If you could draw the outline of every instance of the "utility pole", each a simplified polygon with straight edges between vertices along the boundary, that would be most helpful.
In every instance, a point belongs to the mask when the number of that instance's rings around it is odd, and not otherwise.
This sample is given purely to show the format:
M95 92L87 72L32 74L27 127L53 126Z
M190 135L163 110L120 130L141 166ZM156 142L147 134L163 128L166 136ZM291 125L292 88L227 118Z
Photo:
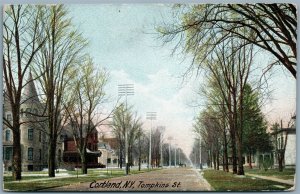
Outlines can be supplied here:
M177 148L175 143L175 165L174 165L176 168L176 150Z
M151 152L152 148L151 150L152 144L151 146L152 138L151 140L152 136L152 121L155 120L156 120L156 112L147 112L146 115L146 119L150 120L151 122L150 132L149 145L149 166L148 164L149 170L151 165L152 167L151 162L152 164Z
M119 96L125 96L125 107L127 113L127 96L132 95L134 95L134 85L132 84L121 84L119 85L118 86L118 92ZM125 169L125 173L127 176L129 171L128 156L128 130L126 126L124 124L125 130L125 161L126 165Z
M163 166L163 154L162 150L163 138L163 134L165 130L165 126L160 126L158 127L160 131L160 164L162 168Z
M179 149L179 166L181 163L181 149Z

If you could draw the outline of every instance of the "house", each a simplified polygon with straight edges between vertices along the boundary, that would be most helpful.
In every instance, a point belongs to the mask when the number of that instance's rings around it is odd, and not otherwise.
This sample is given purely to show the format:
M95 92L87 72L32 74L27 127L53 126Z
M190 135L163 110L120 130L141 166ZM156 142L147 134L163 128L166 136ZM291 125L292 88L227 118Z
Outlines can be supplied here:
M274 165L278 167L278 159L277 154L280 150L285 151L284 155L283 166L288 167L295 167L296 163L296 128L295 124L296 116L292 116L292 123L289 128L285 128L281 127L279 130L273 132L272 134L274 145L274 149L273 153L274 157Z
M76 142L75 142L72 129L70 125L66 125L68 126L65 126L61 134L61 138L63 142L62 150L62 159L61 168L72 169L76 167L81 167L81 158L76 146ZM98 159L101 155L102 153L98 149L98 133L96 129L93 129L91 133L87 136L87 146L86 150L87 154L87 167L90 168L96 168L101 167L101 165L98 161ZM87 125L83 125L83 135L85 138L86 128Z
M105 140L98 143L98 150L101 151L102 155L103 156L98 158L98 162L106 166L107 167L117 167L118 165L118 160L119 160L117 155L116 154L115 150L113 149L112 148L109 143L110 141Z
M33 81L31 71L28 76L28 82L23 89L21 98L20 115L20 121L23 123L20 128L20 136L22 163L22 171L26 171L41 170L47 167L47 144L48 146L45 128L46 123L39 121L40 117L36 117L44 110L44 105L40 101ZM11 171L12 169L13 141L13 133L11 129L7 126L9 124L4 122L3 127L3 165L5 171ZM12 114L10 104L8 101L8 96L4 90L3 115L10 123L12 120Z
M296 163L296 128L295 124L296 116L293 116L291 121L292 121L288 128L283 128L281 123L281 127L276 131L272 131L271 135L273 146L273 151L269 153L261 153L257 152L251 159L251 162L252 166L261 167L262 167L263 163L263 161L270 161L270 163L272 163L274 167L279 167L278 154L283 151L284 153L283 166L288 167L295 167ZM249 157L245 156L245 165L248 167L250 162Z

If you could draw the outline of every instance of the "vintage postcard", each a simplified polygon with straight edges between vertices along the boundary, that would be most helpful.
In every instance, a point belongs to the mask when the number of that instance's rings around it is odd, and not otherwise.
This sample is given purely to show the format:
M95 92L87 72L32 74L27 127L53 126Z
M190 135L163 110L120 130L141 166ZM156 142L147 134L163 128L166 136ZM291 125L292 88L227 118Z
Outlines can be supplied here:
M17 192L70 191L74 192L141 191L151 192L158 191L290 191L295 190L296 144L297 8L295 4L282 3L272 4L259 3L255 4L116 4L3 4L3 111L2 142L3 190Z

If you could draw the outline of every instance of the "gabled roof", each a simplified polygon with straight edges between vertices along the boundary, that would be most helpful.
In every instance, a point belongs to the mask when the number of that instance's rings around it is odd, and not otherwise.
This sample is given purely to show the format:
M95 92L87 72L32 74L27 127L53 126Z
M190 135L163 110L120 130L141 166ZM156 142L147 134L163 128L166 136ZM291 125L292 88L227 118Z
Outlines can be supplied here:
M64 126L62 131L61 134L62 136L63 134L64 138L73 138L73 134L74 132L78 132L77 130L73 131L71 124L66 124L68 125ZM85 137L87 132L87 124L83 124L82 133L83 133L82 136ZM97 133L97 131L94 127L94 129L92 129L91 134Z
M40 102L38 96L35 86L31 71L29 71L28 78L27 77L27 82L24 87L22 92L21 103L38 103Z

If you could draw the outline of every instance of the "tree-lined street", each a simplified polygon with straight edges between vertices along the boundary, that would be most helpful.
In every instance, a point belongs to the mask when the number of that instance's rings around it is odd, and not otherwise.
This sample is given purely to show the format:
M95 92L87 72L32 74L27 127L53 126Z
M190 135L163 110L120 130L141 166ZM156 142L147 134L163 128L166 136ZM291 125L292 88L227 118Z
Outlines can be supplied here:
M294 184L296 163L296 101L297 55L296 51L297 33L297 8L294 4L282 3L271 4L258 3L254 4L182 4L160 5L155 4L139 5L130 4L110 5L32 5L28 4L4 5L3 28L3 152L4 188L8 190L25 191L209 191L227 191L286 190ZM32 184L32 188L28 188L27 182Z

